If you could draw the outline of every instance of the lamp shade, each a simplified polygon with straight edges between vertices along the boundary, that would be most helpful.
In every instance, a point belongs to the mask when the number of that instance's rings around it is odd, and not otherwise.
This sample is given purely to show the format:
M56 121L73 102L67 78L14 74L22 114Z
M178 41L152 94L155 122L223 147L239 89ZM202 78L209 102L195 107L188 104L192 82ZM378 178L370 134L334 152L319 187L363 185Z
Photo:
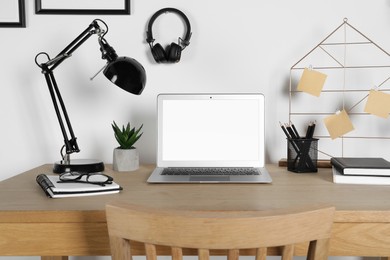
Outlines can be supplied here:
M119 57L114 60L109 62L102 73L113 83L124 90L133 94L140 95L145 87L146 81L146 73L144 68L139 62L134 59L127 57Z

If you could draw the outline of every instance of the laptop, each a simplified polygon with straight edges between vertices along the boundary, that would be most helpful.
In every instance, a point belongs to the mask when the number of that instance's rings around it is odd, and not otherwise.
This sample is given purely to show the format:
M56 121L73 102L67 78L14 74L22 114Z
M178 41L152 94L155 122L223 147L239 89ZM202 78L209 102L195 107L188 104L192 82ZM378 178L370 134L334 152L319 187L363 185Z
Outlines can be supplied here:
M260 94L160 94L157 98L158 135L157 140L157 162L156 167L148 179L147 183L271 183L272 180L265 166L265 106L264 95Z

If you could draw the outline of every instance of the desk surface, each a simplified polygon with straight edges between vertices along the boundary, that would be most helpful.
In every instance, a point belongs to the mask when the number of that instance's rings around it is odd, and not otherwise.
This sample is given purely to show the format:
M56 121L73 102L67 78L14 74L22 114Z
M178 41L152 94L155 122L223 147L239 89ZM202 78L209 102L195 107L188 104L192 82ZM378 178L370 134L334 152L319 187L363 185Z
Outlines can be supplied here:
M119 194L56 199L48 199L35 181L37 174L51 172L51 165L44 165L0 182L0 234L0 255L107 255L109 251L104 209L106 203L115 200L121 200L139 204L148 204L156 207L207 210L261 210L294 206L316 203L328 203L336 206L335 227L333 242L331 242L331 255L367 255L390 256L390 186L353 185L333 184L330 169L319 169L318 173L299 174L286 171L286 169L272 165L267 166L273 179L273 184L147 184L146 180L153 169L153 165L141 166L139 170L134 172L114 172L110 165L106 165L106 173L112 176L125 189ZM15 237L23 236L24 240L15 242ZM367 232L367 240L361 238L363 232ZM381 235L377 237L379 227ZM49 242L48 246L41 245Z

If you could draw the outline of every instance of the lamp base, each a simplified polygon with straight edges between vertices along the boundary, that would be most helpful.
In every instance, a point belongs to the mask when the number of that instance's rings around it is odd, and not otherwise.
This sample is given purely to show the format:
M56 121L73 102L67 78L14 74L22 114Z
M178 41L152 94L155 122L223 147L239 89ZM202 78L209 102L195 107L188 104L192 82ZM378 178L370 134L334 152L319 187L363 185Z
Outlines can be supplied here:
M62 173L66 171L71 171L87 173L96 172L100 172L104 171L104 163L100 161L91 159L73 159L68 162L62 161L58 161L54 163L53 172L56 173Z

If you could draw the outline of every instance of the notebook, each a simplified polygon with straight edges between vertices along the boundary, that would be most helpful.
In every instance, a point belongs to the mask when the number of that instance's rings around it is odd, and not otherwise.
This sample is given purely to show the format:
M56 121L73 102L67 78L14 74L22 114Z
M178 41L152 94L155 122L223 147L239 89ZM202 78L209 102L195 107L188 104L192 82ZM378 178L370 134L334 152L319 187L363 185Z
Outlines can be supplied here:
M271 183L272 180L265 166L265 115L264 110L265 104L264 95L260 94L160 94L157 98L157 162L156 167L148 179L148 183Z

